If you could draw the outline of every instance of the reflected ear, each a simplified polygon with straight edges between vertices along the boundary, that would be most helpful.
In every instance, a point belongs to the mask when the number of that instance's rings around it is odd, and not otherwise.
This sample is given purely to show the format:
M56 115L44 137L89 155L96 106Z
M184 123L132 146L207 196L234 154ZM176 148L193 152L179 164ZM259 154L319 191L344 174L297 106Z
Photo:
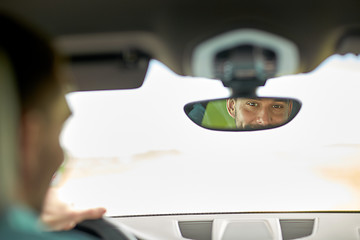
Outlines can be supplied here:
M228 114L233 118L235 118L235 99L227 99L226 105Z
M293 105L293 101L291 99L289 102L289 109L288 116L289 118L292 112Z

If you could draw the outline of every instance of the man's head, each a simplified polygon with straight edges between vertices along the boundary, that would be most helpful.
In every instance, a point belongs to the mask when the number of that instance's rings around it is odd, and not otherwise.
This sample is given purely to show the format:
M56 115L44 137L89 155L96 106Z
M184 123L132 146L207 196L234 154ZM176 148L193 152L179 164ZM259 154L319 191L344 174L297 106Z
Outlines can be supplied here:
M232 98L227 100L227 110L230 116L235 119L235 123L237 128L244 129L256 129L269 128L280 125L284 124L288 120L291 113L292 107L292 100L286 100L271 98Z
M50 182L54 173L63 160L63 153L59 143L59 135L62 128L62 125L70 113L64 97L64 86L65 82L60 73L60 59L50 44L49 40L22 24L6 16L0 14L0 31L2 31L0 42L0 47L7 56L14 72L16 88L20 105L19 135L20 141L20 158L18 166L19 182L19 191L20 201L28 205L38 211L41 211L44 198Z

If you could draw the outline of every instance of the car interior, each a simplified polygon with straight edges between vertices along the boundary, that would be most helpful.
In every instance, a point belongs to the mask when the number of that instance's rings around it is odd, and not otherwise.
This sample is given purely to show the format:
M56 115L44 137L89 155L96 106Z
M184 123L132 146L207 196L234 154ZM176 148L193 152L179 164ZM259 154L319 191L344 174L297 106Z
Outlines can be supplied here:
M85 1L55 0L1 0L0 9L36 26L50 35L59 51L67 57L74 82L74 89L66 96L74 115L63 131L63 145L69 156L66 167L72 170L63 191L64 195L84 208L102 203L108 210L104 221L111 223L110 227L96 221L79 224L78 230L90 232L96 229L97 237L108 240L106 232L120 231L120 235L111 239L168 240L226 240L243 239L266 240L317 239L360 239L360 170L360 129L357 122L360 111L357 105L360 88L360 0L328 1L276 1L156 0L150 1L132 0ZM248 108L271 102L271 109L281 120L259 125L240 125L232 111L232 103L236 106L242 99Z

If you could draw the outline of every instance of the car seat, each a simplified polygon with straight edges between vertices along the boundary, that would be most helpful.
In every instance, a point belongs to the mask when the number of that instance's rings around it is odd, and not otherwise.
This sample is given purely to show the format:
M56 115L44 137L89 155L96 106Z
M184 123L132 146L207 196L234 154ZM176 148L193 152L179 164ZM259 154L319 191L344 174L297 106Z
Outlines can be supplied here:
M18 118L18 100L15 93L14 76L10 63L5 53L0 48L0 211L4 209L13 201L14 193L16 189L17 147L17 140L18 132L17 134Z

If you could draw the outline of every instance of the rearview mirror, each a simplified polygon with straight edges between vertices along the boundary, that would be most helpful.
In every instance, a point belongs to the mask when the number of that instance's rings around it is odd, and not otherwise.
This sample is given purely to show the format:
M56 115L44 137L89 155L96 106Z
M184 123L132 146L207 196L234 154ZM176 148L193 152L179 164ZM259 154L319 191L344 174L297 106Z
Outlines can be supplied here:
M295 99L286 98L248 97L238 97L234 98L208 100L190 103L184 106L184 110L187 115L193 122L202 127L213 130L236 131L250 131L275 128L286 124L292 120L298 113L301 107L301 102Z

